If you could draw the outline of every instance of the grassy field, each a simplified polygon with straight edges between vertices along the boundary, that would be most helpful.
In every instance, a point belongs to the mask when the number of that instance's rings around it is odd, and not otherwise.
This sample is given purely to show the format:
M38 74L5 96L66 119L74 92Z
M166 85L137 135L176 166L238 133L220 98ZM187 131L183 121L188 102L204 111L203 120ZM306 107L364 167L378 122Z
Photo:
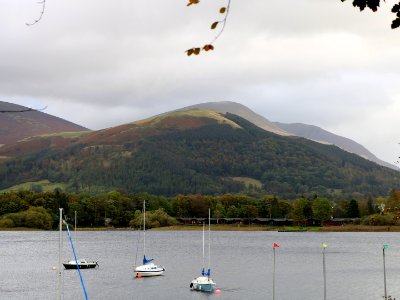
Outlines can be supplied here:
M24 190L25 191L29 191L33 190L37 187L41 189L42 189L43 192L52 191L53 191L57 188L64 190L66 189L67 185L62 183L51 183L50 181L46 180L40 180L42 181L32 182L27 182L22 184L16 185L6 189L2 190L0 190L0 192L10 192L14 191L15 192Z

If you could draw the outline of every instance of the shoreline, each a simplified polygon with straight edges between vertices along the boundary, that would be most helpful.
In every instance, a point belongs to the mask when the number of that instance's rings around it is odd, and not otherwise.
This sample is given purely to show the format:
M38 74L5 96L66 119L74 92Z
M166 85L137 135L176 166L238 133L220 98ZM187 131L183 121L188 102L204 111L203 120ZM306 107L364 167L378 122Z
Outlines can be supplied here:
M289 226L278 226L256 225L230 224L211 224L211 231L264 231L287 232L400 232L400 226L381 226L359 225L326 226L322 227L311 227ZM148 229L152 231L201 231L203 227L201 224L191 224L187 225L183 224L182 225L178 225ZM88 228L78 228L77 231L136 231L139 229L129 228L99 227ZM0 231L47 231L42 229L26 228L17 227L19 228L0 228Z

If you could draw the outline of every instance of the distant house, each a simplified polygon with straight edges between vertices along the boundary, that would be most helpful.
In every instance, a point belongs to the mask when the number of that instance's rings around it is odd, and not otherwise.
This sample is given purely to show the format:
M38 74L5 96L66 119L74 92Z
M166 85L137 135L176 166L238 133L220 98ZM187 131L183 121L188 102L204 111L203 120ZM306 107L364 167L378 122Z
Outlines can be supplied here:
M311 219L303 220L299 220L293 221L293 225L298 226L305 226L309 227L316 226L321 226L321 221L316 219L310 218Z
M194 218L196 217L190 218L185 218L179 217L175 219L180 222L182 224L203 224L201 223L205 222L206 218ZM208 219L207 220L208 222Z
M360 218L334 218L330 220L324 222L324 226L341 226L347 224L359 224L360 222Z

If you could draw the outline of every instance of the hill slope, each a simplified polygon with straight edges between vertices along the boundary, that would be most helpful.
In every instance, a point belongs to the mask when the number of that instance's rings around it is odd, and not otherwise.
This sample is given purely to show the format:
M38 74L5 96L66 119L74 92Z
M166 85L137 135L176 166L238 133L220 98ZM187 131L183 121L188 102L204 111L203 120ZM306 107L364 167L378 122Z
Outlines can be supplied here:
M211 111L192 110L194 111L176 112L141 121L70 138L61 136L56 136L38 137L0 148L0 156L9 156L0 163L0 189L24 182L31 182L48 179L52 182L68 183L70 191L84 191L95 192L119 188L132 192L146 192L168 196L183 193L221 194L226 193L271 193L292 199L298 195L334 195L340 198L355 193L378 195L386 195L391 188L398 188L400 183L400 173L383 167L331 145L325 145L297 137L284 137L263 130L242 118L229 114L224 115ZM244 181L261 183L246 185ZM19 149L25 149L22 153Z
M211 110L219 112L224 114L227 113L237 115L251 122L261 128L267 131L280 135L287 136L294 135L277 126L276 125L260 115L254 112L247 107L241 104L229 101L222 101L220 102L211 102L203 103L182 108L177 111L191 110L195 109L206 110Z
M14 143L22 139L33 136L38 135L65 132L69 132L84 131L88 129L65 120L44 113L39 111L26 111L28 112L12 113L0 113L0 144L9 144ZM27 109L27 107L0 101L0 111L17 111Z
M335 145L351 153L354 153L363 157L380 165L394 169L399 170L397 167L379 159L372 153L363 146L356 142L350 139L334 134L319 127L313 125L309 125L300 123L296 123L288 124L284 123L274 122L275 125L281 128L298 136L302 137L319 142L331 144Z
M313 125L302 124L300 123L288 124L276 122L271 122L262 116L257 114L242 104L228 101L223 101L221 102L213 102L203 103L183 108L180 110L197 109L208 109L218 111L222 113L229 113L237 115L249 121L263 129L283 136L287 136L294 135L315 141L321 143L336 145L344 150L358 155L374 162L382 166L388 167L399 171L399 168L378 158L363 146L350 139L336 135Z

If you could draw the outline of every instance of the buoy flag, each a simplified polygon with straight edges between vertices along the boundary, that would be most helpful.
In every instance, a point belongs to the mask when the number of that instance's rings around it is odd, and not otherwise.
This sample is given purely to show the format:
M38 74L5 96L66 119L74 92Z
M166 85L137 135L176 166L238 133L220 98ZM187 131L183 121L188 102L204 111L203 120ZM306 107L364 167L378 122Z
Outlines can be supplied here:
M273 248L279 248L279 245L276 243L274 243L273 246Z

